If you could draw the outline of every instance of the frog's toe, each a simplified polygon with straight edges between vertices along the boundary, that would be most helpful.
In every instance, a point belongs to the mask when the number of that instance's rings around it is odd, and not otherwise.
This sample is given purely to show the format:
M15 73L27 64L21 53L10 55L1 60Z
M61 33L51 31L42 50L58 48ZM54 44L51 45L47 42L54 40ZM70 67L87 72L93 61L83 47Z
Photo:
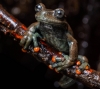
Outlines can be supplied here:
M59 67L64 65L64 63L62 62L55 62L57 63L53 63L52 66L54 68Z
M86 62L82 63L79 67L79 69L83 70L87 70L90 69L90 65Z
M22 52L26 52L28 51L22 48Z
M60 63L56 63L52 65L52 68L55 68L55 71L58 72L62 71L63 70L69 66L65 63L67 62L58 62Z
M19 45L22 46L24 46L25 42L26 42L27 36L24 36L20 41Z
M48 67L51 69L53 69L57 72L58 72L64 69L65 67L65 63L63 62L57 62L52 64Z
M64 63L62 62L56 62L51 64L48 66L50 69L54 69L57 73L58 71L59 73L60 69L61 71L64 65Z
M51 65L47 66L51 69L54 69L55 71L55 72L59 73L59 71L63 68L59 67L55 67Z
M57 62L64 61L64 58L62 57L52 56L52 62Z
M58 72L63 68L58 67L60 68L56 68L54 69L56 73L60 73Z
M34 49L34 52L39 52L40 51L40 47L34 47L33 51Z

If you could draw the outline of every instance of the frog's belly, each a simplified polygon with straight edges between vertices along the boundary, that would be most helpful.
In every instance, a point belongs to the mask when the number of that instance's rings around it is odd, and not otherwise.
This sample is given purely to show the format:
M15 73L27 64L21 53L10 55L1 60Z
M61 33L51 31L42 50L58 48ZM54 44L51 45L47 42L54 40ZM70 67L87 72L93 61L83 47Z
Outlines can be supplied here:
M69 47L66 40L57 38L58 37L53 37L49 35L50 36L44 36L46 37L46 41L56 49L61 52L63 52L68 53Z

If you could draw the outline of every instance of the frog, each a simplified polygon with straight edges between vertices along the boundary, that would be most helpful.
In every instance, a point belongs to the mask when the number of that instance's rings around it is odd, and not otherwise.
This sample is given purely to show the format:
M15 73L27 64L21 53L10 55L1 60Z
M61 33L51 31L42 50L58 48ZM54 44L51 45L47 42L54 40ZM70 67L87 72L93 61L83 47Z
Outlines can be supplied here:
M20 42L20 45L23 46L23 51L26 51L31 43L33 43L33 51L35 52L39 52L40 48L38 42L38 38L46 42L63 55L63 57L59 57L54 55L51 59L53 63L49 65L49 68L54 69L55 69L56 72L59 72L69 67L70 67L75 64L79 66L77 67L76 71L77 76L78 75L82 73L85 69L89 69L90 67L89 63L88 65L88 60L85 56L79 55L78 54L78 50L77 41L74 37L73 32L70 26L66 20L66 16L65 12L62 8L58 8L53 10L51 9L47 9L43 3L40 3L35 6L35 10L36 12L35 17L37 21L37 22L32 23L27 29L27 30ZM75 80L64 75L61 79L60 78L59 84L61 87L66 88L70 86L75 83Z

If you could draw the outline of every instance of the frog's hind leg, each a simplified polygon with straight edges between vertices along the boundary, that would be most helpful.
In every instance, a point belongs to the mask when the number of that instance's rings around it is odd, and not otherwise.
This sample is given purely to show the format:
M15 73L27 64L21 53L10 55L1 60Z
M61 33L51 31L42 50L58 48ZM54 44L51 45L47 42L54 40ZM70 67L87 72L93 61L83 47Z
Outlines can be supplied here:
M73 83L74 85L76 81L71 78L67 77L68 76L63 75L59 81L58 84L59 82L60 87L65 88L67 88L73 85Z

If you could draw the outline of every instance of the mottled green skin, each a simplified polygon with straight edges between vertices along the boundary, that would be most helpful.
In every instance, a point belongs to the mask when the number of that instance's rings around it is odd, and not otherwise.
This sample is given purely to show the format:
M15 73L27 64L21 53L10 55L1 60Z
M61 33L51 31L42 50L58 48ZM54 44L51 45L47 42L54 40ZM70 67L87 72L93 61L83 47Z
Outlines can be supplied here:
M66 21L65 18L67 16L63 15L63 17L59 19L54 15L56 14L54 14L56 9L54 10L46 9L44 5L42 3L38 4L41 5L42 9L35 14L35 19L36 17L37 22L33 23L29 26L27 31L22 39L21 38L20 45L24 45L24 49L27 49L31 42L33 41L33 45L34 47L38 47L39 46L37 40L38 37L43 40L44 40L57 50L58 50L58 51L63 53L64 60L62 62L62 58L56 57L56 62L51 65L53 67L51 68L56 68L57 71L60 71L66 68L67 67L69 67L73 65L76 61L76 60L80 60L82 63L79 68L84 70L86 65L88 65L87 60L87 58L83 56L79 55L78 54L77 41L74 39L72 30L71 29L69 25ZM69 78L68 79L68 80L63 79L65 80L62 82L63 78L65 78L64 76L61 80L62 84L61 82L60 85L63 87L68 87L68 86L73 84L75 81ZM64 10L60 8L58 9L64 12Z

